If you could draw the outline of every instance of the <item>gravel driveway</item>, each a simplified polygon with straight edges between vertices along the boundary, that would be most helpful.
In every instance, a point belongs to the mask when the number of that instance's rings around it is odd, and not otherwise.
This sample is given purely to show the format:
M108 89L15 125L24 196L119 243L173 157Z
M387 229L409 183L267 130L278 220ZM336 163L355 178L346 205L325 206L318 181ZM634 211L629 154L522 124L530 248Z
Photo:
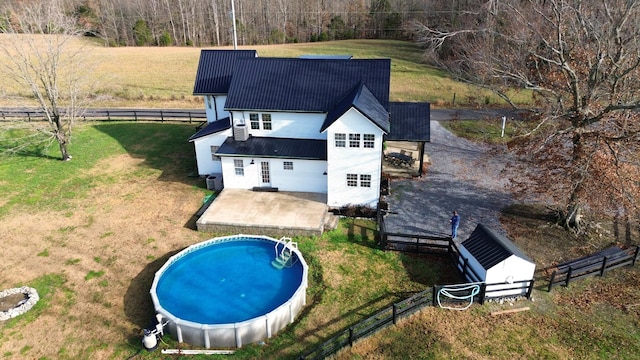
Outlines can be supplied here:
M449 221L453 210L457 210L461 219L458 237L459 241L466 240L479 222L499 233L504 233L498 219L499 211L511 202L506 185L508 181L502 178L500 173L503 168L502 159L487 154L488 147L457 137L443 127L436 121L431 121L431 142L425 144L425 153L431 161L425 176L420 179L404 179L392 180L390 193L387 197L390 213L385 218L385 224L388 232L411 234L424 234L449 236L451 232Z

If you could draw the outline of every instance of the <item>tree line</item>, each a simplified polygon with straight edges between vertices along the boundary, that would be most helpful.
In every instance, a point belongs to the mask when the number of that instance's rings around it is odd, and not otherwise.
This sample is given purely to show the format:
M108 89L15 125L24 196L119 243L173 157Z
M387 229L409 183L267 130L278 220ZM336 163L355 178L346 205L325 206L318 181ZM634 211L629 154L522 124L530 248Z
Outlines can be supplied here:
M233 28L232 5L234 12L238 45L272 44L349 39L378 38L411 39L410 24L414 22L450 21L448 14L460 7L460 1L388 0L49 0L75 19L86 35L95 36L103 40L108 46L223 46L233 44ZM44 0L9 0L0 7L4 18L19 22L26 9ZM0 23L0 32L8 25Z

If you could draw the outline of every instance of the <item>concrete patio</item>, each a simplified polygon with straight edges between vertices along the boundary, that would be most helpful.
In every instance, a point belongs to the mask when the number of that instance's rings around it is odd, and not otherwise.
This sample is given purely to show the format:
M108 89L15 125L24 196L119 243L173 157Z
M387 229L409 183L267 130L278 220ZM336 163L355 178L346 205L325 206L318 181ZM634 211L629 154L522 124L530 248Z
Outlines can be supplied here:
M266 235L278 238L284 236L321 236L324 230L335 228L337 224L337 217L330 213L326 201L326 194L294 192L268 192L226 188L221 192L196 222L198 231L255 235Z

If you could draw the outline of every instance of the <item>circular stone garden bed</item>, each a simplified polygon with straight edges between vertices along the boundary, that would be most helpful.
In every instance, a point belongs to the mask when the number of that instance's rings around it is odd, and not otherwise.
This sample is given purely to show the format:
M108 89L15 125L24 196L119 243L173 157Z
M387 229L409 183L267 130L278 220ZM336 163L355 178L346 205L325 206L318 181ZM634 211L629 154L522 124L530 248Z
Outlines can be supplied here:
M0 292L0 321L8 320L23 314L29 310L38 302L39 298L37 291L33 288L24 286L24 287L8 289Z

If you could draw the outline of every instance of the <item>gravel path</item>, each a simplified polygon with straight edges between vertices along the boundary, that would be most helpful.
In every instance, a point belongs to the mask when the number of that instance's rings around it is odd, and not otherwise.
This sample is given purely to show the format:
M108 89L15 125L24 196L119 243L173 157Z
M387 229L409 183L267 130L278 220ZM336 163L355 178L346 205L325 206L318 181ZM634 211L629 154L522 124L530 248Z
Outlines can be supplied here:
M504 233L498 219L499 211L512 201L506 189L507 180L502 178L500 173L503 168L502 159L487 154L488 147L457 137L443 127L436 121L431 121L431 142L425 144L425 153L431 161L425 177L418 179L391 180L391 194L387 198L391 213L386 216L385 223L388 232L411 234L451 235L449 221L453 210L457 210L461 219L458 240L465 240L480 222L499 233Z

